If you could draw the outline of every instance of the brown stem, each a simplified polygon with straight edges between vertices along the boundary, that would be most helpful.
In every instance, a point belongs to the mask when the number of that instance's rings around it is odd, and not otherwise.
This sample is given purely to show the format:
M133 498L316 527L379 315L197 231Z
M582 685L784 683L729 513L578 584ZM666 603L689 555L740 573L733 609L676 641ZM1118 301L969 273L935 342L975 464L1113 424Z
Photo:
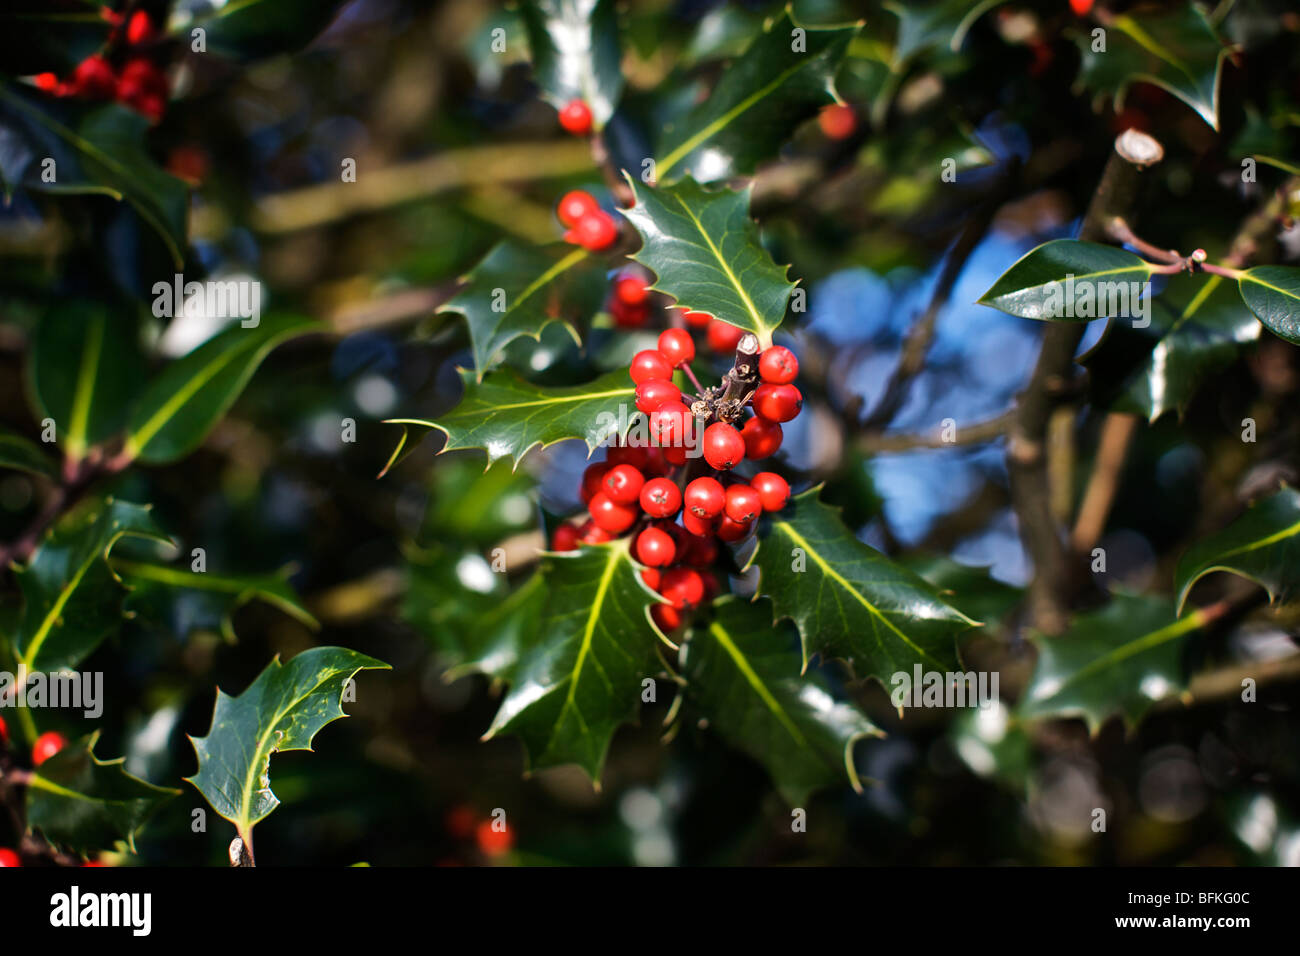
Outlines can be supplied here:
M1008 427L1014 420L1014 414L1009 410L994 418L956 429L953 439L949 441L934 433L917 434L895 433L869 433L861 435L858 440L858 447L865 453L893 452L924 448L929 449L964 446L992 441L1004 435Z
M1137 415L1113 412L1107 415L1102 426L1100 439L1092 471L1071 537L1071 548L1077 554L1089 554L1103 533L1108 515L1117 491L1128 447L1138 424Z

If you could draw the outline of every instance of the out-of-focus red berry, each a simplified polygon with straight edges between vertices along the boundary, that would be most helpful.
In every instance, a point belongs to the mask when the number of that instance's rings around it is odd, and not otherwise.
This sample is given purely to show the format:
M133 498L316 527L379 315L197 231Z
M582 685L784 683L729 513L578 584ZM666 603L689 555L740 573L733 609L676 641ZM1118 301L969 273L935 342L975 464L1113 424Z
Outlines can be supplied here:
M708 323L706 336L710 348L719 353L734 352L744 334L743 330L735 326L720 320L713 319Z
M508 853L514 845L514 837L510 828L502 824L499 830L491 819L479 823L475 831L475 838L480 851L489 856L499 856Z
M579 536L578 528L574 524L565 523L557 527L553 533L551 541L551 550L557 552L565 552L576 550L578 546Z
M0 848L0 868L17 868L22 866L21 860L14 850L7 848Z
M829 139L838 141L846 139L853 134L857 124L854 110L848 104L829 104L820 111L818 118L819 126L823 134Z
M587 103L580 99L573 99L559 110L558 116L561 127L571 134L580 136L590 134L593 119L591 110Z
M576 226L585 215L601 211L598 202L590 193L580 190L575 190L567 193L562 197L557 207L557 216L564 225L570 227Z
M779 423L756 416L746 422L741 432L745 445L745 454L748 459L758 460L770 457L780 448L783 438L783 429Z
M66 747L68 742L62 734L54 731L49 731L40 735L32 746L32 762L34 766L39 766Z

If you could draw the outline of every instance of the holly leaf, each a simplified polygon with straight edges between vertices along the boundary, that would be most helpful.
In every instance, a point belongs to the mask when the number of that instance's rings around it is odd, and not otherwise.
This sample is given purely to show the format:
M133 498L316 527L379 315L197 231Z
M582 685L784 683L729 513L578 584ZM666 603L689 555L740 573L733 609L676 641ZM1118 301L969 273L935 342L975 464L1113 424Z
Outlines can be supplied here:
M1093 734L1113 714L1120 714L1129 728L1134 727L1153 703L1186 691L1182 656L1188 637L1208 622L1200 609L1181 619L1172 619L1167 597L1117 595L1101 610L1077 616L1069 632L1056 638L1037 634L1031 638L1040 653L1035 670L1017 711L1023 717L1082 717Z
M135 319L128 311L87 300L73 300L56 303L38 324L28 359L28 372L39 416L55 421L55 434L70 459L80 461L88 448L120 433L126 424L128 410L143 380L145 368Z
M1087 322L1094 318L1133 313L1130 296L1136 288L1149 295L1144 286L1150 279L1152 266L1137 256L1117 247L1082 241L1061 239L1047 242L1029 251L999 278L977 302L1015 316L1039 320Z
M21 436L6 430L0 429L0 468L10 468L51 478L57 477L58 472L54 463L37 444Z
M124 588L106 560L115 544L124 536L144 537L164 542L169 540L153 520L150 507L111 498L90 501L67 513L47 535L17 579L25 603L16 631L14 647L20 671L28 673L72 670L121 624Z
M469 331L478 382L509 342L526 335L539 341L543 330L552 323L562 323L577 346L582 344L576 326L598 312L606 291L605 267L581 248L562 243L539 247L507 240L500 243L465 277L468 285L440 310L463 315Z
M175 35L183 37L188 45L193 29L203 28L208 52L235 59L249 60L297 50L306 46L331 23L347 0L241 0L218 5L210 11L201 9L199 15L173 21Z
M273 574L225 575L136 561L113 559L112 568L131 591L125 605L128 611L155 617L172 617L175 633L186 635L198 628L217 629L228 642L237 641L232 618L239 609L256 600L274 606L313 630L319 629L319 623L303 604L289 583L287 570Z
M1258 266L1245 271L1238 280L1241 298L1262 323L1278 336L1292 343L1300 344L1300 268L1280 266Z
M1219 93L1223 61L1231 51L1223 42L1203 9L1197 4L1183 3L1168 11L1135 17L1125 13L1113 16L1105 31L1106 46L1104 51L1094 51L1092 34L1077 33L1074 40L1082 53L1079 83L1102 94L1114 96L1116 112L1122 111L1128 88L1137 81L1156 84L1184 102L1215 130L1219 129Z
M1175 573L1178 613L1181 617L1192 586L1203 577L1216 571L1226 571L1246 578L1266 589L1271 601L1286 601L1294 597L1300 581L1300 491L1284 486L1273 494L1255 503L1226 528L1194 545L1179 559Z
M255 327L232 326L167 367L147 385L136 404L128 422L125 452L133 458L156 465L180 459L196 448L230 408L266 356L281 343L319 328L318 323L291 315L265 318Z
M654 178L663 183L673 174L688 174L699 182L711 182L753 173L759 163L774 157L801 122L815 115L821 106L836 99L834 77L858 25L820 29L796 27L788 10L767 24L745 51L721 76L710 95L695 106L683 119L666 127L656 152Z
M942 600L931 585L858 540L843 523L835 509L818 501L818 487L793 498L788 508L764 520L771 523L748 564L759 569L758 593L771 598L776 618L792 618L802 636L803 668L813 654L843 658L863 678L874 677L889 686L892 675L900 671L912 674L914 666L943 672L959 670L955 634L979 624Z
M853 759L854 744L863 737L884 735L855 706L833 699L825 681L816 673L800 674L799 634L789 624L774 624L770 608L728 597L716 602L711 620L697 622L681 650L681 662L687 706L726 741L764 765L783 797L792 805L803 805L811 791L848 782L856 792L862 790Z
M520 7L529 40L535 76L547 100L560 109L575 98L585 101L591 110L595 129L600 130L614 113L623 89L617 22L612 0L531 0Z
M637 205L622 211L640 233L644 245L632 258L651 269L658 278L652 288L674 297L683 308L707 313L757 335L764 346L770 345L772 332L781 324L794 286L786 277L788 267L778 266L760 242L758 229L749 216L750 190L738 191L723 189L709 192L688 176L671 186L638 188L633 184Z
M1114 322L1100 345L1081 360L1092 372L1094 381L1118 384L1119 389L1107 402L1113 410L1137 413L1153 422L1172 409L1181 417L1203 381L1235 360L1243 346L1258 339L1261 325L1244 306L1232 285L1220 276L1208 275L1203 282L1178 281L1151 303L1151 324L1140 330L1128 322Z
M442 452L468 448L481 448L487 451L489 465L508 455L516 465L530 449L568 439L583 439L592 451L609 437L625 432L630 417L637 414L634 407L634 389L625 371L613 371L585 385L553 388L532 385L513 372L502 370L488 374L480 384L469 370L460 369L465 391L460 403L436 422L416 419L391 419L390 423L437 429L448 437Z
M467 673L477 672L498 680L511 681L515 678L517 665L526 648L533 645L537 623L546 607L548 596L546 577L539 571L503 599L498 597L465 631L460 661L446 672L449 680Z
M194 785L218 814L235 825L246 846L251 844L252 827L281 803L270 787L270 759L274 753L292 750L312 750L313 737L326 725L346 716L340 702L350 680L361 670L389 670L389 665L347 648L323 646L305 650L283 665L277 656L242 694L232 697L218 689L210 730L206 737L190 738L198 759L198 772L185 780Z
M640 579L638 567L631 559L626 539L548 557L541 572L547 593L544 609L537 617L526 648L514 668L510 688L485 738L516 733L523 741L533 769L577 762L598 785L609 744L617 728L635 717L641 699L642 681L657 671L656 633L649 616L649 607L660 599Z
M885 3L883 7L899 18L898 32L893 53L893 69L897 72L916 55L932 48L947 47L955 52L959 49L974 22L986 12L1001 4L1005 0L983 0L973 3L969 0L933 0L933 2Z
M98 760L93 752L99 736L97 732L67 746L31 771L26 798L28 827L41 832L48 841L84 855L113 846L120 839L134 853L134 836L160 806L181 791L173 789L156 787L124 771L125 758L107 761Z
M942 555L917 555L899 562L906 568L933 585L945 601L956 607L969 618L987 623L1000 620L1023 598L1023 589L993 578L987 568L965 565Z

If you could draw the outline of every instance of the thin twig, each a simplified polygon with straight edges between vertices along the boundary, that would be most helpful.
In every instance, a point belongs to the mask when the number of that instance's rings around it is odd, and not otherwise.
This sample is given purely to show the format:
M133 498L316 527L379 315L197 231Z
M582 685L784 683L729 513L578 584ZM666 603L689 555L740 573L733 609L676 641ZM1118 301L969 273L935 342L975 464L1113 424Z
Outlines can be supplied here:
M941 431L921 434L901 433L867 433L859 436L858 447L865 453L895 452L917 449L932 449L973 445L993 441L1004 436L1014 420L1014 412L1007 411L994 418L956 429L951 439L944 438Z

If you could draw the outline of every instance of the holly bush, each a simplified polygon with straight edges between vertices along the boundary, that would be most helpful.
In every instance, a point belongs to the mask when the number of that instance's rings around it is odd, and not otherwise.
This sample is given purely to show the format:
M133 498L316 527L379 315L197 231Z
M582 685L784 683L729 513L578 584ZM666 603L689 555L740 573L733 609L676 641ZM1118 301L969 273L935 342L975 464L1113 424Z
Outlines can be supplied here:
M268 0L16 0L0 11L0 261L4 315L0 336L0 864L840 862L1297 863L1300 775L1295 758L1298 620L1300 252L1300 20L1283 0L807 2Z

